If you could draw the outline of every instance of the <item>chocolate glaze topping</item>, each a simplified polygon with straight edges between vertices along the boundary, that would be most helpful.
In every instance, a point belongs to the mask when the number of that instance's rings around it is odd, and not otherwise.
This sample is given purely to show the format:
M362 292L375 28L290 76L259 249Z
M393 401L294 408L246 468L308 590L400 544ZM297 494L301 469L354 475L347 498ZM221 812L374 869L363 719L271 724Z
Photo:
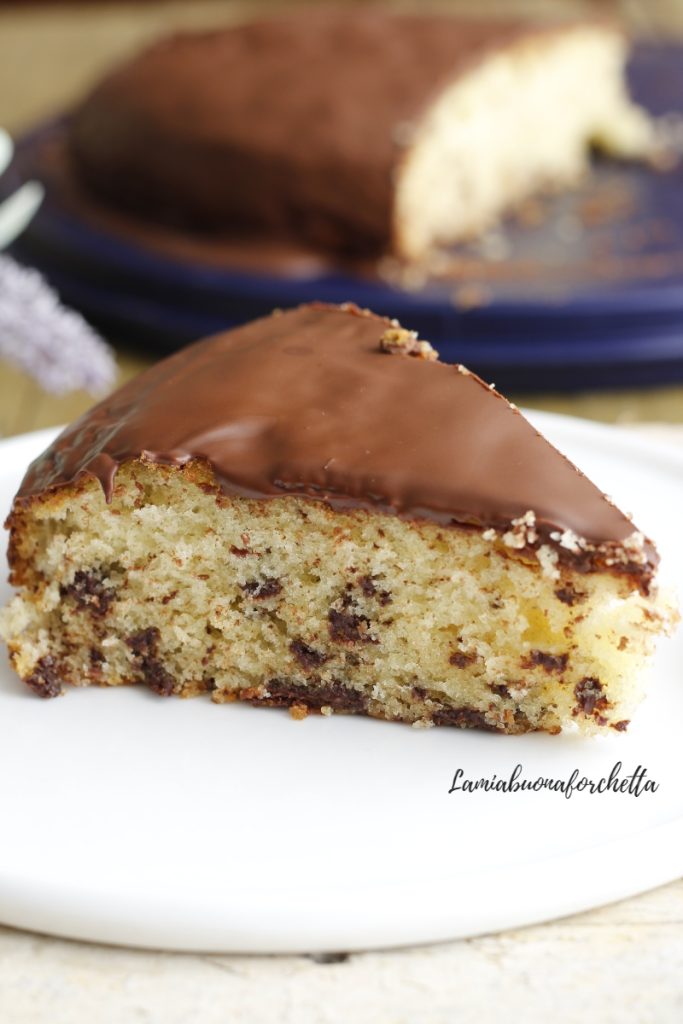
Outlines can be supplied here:
M20 502L86 475L99 479L109 499L119 465L138 456L179 466L196 457L209 461L224 493L262 498L291 494L322 499L338 507L363 507L416 518L504 530L530 510L535 513L538 538L551 541L566 558L570 549L558 541L558 532L569 531L612 554L635 532L632 523L591 482L541 436L502 396L463 368L430 360L429 346L408 339L402 355L395 324L352 306L338 307L314 304L259 320L192 345L144 372L69 426L29 468L17 497ZM622 570L642 576L657 561L653 547L647 545L640 562L621 558ZM570 557L587 569L598 566L584 548Z
M212 31L178 34L161 40L108 75L75 110L70 129L70 149L75 173L94 196L143 219L211 232L262 233L271 237L294 238L330 252L375 254L391 245L394 171L422 114L441 89L490 54L522 37L550 31L516 21L474 21L433 14L401 14L355 8L311 10Z

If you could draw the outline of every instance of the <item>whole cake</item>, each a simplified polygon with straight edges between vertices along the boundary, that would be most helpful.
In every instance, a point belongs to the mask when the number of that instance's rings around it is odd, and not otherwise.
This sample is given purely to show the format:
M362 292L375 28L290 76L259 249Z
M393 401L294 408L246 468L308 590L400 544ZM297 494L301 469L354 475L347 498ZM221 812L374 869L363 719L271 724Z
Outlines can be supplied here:
M41 697L56 696L65 685L142 683L161 695L210 693L214 701L288 706L297 717L310 710L354 712L419 724L473 726L506 732L623 730L642 695L641 665L674 613L655 588L656 549L615 506L497 392L463 367L441 364L431 346L393 322L356 308L314 304L268 317L197 343L143 373L67 428L28 470L9 516L11 581L20 591L2 617L2 628L18 675Z
M357 8L309 11L208 32L175 35L156 43L105 78L72 114L68 144L75 174L92 194L119 210L193 230L286 238L343 254L393 254L409 260L420 259L433 248L477 234L509 208L538 190L572 185L586 169L591 144L620 156L642 155L650 143L650 126L645 114L629 102L623 78L627 41L615 27L597 21L545 27L510 21L470 21L437 14L404 14Z

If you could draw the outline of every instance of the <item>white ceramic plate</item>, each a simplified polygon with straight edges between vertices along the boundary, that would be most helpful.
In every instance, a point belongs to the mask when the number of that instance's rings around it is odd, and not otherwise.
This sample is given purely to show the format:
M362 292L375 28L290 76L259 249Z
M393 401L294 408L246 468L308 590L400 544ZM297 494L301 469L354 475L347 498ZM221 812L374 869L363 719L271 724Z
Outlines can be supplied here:
M284 711L158 698L143 688L71 691L62 700L38 701L3 665L0 671L0 920L12 925L89 940L172 949L259 952L345 950L449 939L544 920L615 900L670 880L683 874L683 789L680 784L683 755L683 645L681 635L662 644L651 674L651 693L627 734L589 740L538 735L511 737L443 728L426 730L343 716L292 721ZM683 584L683 545L680 536L683 460L679 453L602 427L549 415L533 415L534 422L658 540L667 573ZM507 777L519 762L526 777L566 778L574 770L598 780L620 760L624 776L641 764L660 787L655 793L563 796L552 792L448 794L458 767L469 777ZM0 444L0 506L6 509L26 465L53 435L44 432Z

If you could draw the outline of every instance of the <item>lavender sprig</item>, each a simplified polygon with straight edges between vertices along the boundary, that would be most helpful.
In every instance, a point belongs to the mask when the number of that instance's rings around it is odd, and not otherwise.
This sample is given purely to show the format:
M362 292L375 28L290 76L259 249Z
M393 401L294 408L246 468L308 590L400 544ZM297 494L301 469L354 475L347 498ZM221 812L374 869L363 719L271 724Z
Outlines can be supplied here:
M101 394L112 386L116 377L116 366L110 349L79 314L62 306L57 296L37 271L21 266L7 256L0 255L0 356L32 376L45 391L60 395L72 390L84 389L94 395Z

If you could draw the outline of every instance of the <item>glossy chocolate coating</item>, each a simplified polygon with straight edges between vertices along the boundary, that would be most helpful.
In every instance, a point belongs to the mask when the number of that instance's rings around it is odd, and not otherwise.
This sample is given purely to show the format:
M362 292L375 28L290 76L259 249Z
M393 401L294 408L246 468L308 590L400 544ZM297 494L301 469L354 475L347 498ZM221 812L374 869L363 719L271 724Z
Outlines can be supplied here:
M355 309L314 304L261 319L190 346L144 372L76 421L29 468L18 495L20 501L88 475L98 478L109 497L119 465L142 456L162 463L181 464L198 457L209 461L224 493L262 498L291 494L326 500L338 507L364 507L412 518L502 529L531 509L536 515L539 535L547 539L552 532L569 530L596 545L619 545L635 531L631 522L579 471L555 449L502 396L463 368L382 351L379 341L391 325L387 320Z

